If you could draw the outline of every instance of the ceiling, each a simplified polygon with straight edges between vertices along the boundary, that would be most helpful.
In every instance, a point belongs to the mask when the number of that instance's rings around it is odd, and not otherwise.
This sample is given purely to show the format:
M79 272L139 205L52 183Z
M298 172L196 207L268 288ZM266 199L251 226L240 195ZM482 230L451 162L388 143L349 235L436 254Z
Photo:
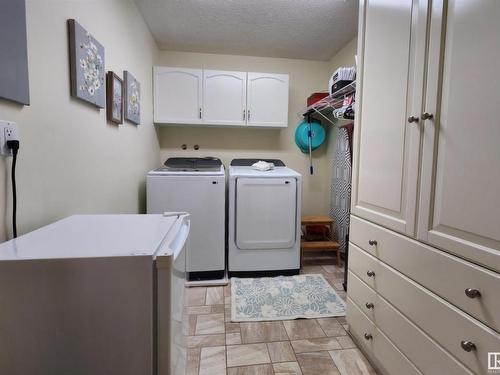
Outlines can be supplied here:
M351 39L357 34L358 0L135 0L160 49L167 50L273 57L319 60L328 60Z

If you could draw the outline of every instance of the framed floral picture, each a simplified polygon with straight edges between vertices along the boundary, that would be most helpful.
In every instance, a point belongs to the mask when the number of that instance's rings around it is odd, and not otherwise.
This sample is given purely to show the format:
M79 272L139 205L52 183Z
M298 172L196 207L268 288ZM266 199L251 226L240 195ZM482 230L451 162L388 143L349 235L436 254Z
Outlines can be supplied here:
M140 98L140 84L130 72L124 70L124 87L125 91L124 116L125 119L139 126L140 122L141 101Z
M87 31L77 22L73 18L67 21L69 33L70 63L70 73L71 95L82 100L92 104L100 108L104 108L106 96L105 93L105 70L104 47Z
M113 72L109 70L107 74L106 95L106 100L107 120L114 123L119 124L123 124L123 83L122 79Z

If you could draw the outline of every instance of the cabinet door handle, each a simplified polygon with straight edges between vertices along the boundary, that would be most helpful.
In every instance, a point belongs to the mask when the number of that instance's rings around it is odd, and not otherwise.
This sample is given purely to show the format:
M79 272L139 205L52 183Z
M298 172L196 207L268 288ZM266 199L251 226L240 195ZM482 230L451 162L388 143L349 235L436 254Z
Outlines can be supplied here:
M203 109L199 108L199 118L202 119L202 110Z
M245 121L246 117L246 112L247 111L243 110L243 121Z
M375 240L369 240L368 242L370 246L375 246L377 245L377 241Z
M375 276L375 272L373 271L367 271L367 276L369 277L373 277Z
M466 288L468 289L465 289L465 293L467 297L472 298L477 298L481 297L481 294L479 290L470 288Z
M461 341L461 346L463 350L467 352L472 352L470 351L476 350L476 346L473 342L464 340L465 341Z
M419 122L419 117L415 116L412 116L408 117L408 122L411 123L415 123Z
M249 122L251 118L251 116L250 109L248 109L247 112L247 118Z
M364 336L364 337L366 340L370 340L374 337L369 333L365 333Z
M368 301L365 305L367 309L372 309L374 308L374 304L370 302L369 304Z
M433 119L434 116L432 116L434 115L427 112L424 112L421 117L424 120Z

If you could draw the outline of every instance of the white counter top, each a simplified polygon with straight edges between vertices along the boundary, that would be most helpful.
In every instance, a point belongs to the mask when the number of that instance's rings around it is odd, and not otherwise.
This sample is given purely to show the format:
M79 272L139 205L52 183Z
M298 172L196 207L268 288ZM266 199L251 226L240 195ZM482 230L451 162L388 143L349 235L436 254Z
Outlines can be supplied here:
M77 215L69 217L31 232L12 240L0 244L0 261L7 260L82 258L147 255L153 255L178 218L177 216L165 216L159 215Z

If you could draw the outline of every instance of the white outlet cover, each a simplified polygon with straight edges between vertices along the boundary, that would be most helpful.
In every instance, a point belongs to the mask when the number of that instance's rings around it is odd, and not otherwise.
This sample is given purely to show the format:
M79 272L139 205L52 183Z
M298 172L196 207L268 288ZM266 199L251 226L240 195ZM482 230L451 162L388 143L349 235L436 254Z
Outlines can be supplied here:
M12 154L10 149L8 149L6 142L7 142L6 135L6 131L7 129L11 129L16 139L17 137L17 125L15 122L9 121L0 120L0 155L7 156L11 156Z

